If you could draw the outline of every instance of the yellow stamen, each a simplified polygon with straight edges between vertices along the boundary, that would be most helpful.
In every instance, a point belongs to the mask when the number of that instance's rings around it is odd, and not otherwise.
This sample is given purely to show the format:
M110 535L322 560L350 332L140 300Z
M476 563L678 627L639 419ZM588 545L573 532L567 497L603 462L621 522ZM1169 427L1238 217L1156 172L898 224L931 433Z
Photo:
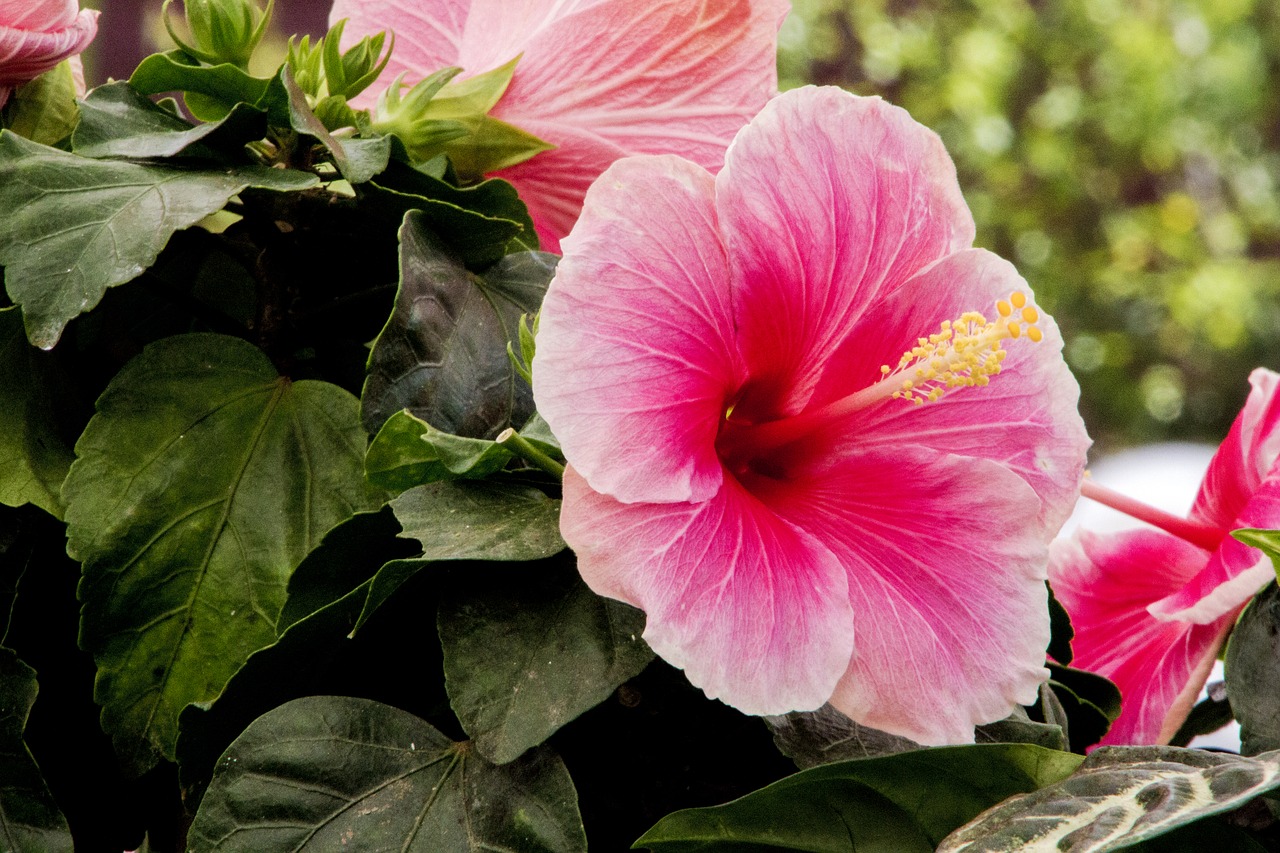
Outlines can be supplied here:
M1026 294L1016 290L1008 299L996 302L996 320L990 321L981 312L966 312L957 319L943 322L938 333L917 339L917 345L902 356L895 371L884 365L881 369L884 384L895 383L892 398L910 401L917 405L938 400L950 389L988 385L991 376L1000 373L1005 356L1004 341L1024 337L1033 342L1041 341L1044 335L1035 324L1039 319L1038 311L1028 303Z

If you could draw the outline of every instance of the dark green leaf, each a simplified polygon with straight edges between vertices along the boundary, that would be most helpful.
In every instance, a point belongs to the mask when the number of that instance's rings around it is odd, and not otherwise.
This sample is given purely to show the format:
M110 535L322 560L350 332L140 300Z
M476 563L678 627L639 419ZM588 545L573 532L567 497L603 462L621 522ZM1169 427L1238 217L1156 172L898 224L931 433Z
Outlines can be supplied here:
M1036 745L1055 750L1067 750L1067 742L1065 734L1061 726L1031 720L1023 707L1017 707L1010 716L1002 720L976 727L975 732L975 740L979 743L1023 743Z
M416 544L397 537L402 530L389 505L374 512L358 513L328 532L318 547L311 551L293 573L288 582L288 596L280 616L277 631L282 632L290 626L341 598L374 576L382 565L388 561L418 553Z
M185 799L191 807L198 803L220 755L252 721L274 707L305 695L360 692L348 679L352 672L364 674L376 669L364 661L353 667L350 658L354 645L348 636L368 594L368 580L342 597L287 626L275 643L253 653L232 677L212 705L189 705L180 714L180 730L175 752ZM404 656L400 682L423 677L420 650ZM387 677L387 672L375 671L375 676Z
M422 560L532 560L552 556L565 547L559 532L560 501L552 499L533 487L483 482L456 481L427 484L408 490L390 502L403 529L402 537L416 540L422 547Z
M23 739L29 713L37 694L36 673L8 649L0 647L0 850L16 853L39 851L45 853L72 852L73 844L66 822L52 798Z
M407 581L433 562L461 560L522 561L551 557L566 547L559 533L560 503L533 487L497 483L460 481L431 483L408 490L390 503L403 530L400 537L414 540L422 547L419 559L394 560L384 565L370 581L367 600L355 625L353 634Z
M1196 737L1214 733L1231 723L1234 719L1233 711L1222 682L1215 682L1208 685L1208 697L1194 705L1187 718L1169 742L1171 746L1186 746ZM1280 742L1276 742L1276 747L1280 747Z
M538 250L538 240L527 207L510 183L494 178L460 189L438 175L427 173L428 163L415 169L393 160L377 182L362 188L384 213L398 223L409 210L421 210L428 225L456 252L468 269L482 271L507 253ZM447 159L441 158L439 162L447 167Z
M256 108L240 104L221 121L194 126L157 105L125 82L113 82L93 90L81 105L81 120L72 137L72 150L81 156L95 158L114 157L136 159L176 157L185 154L210 157L219 149L235 153L247 142L260 138L266 131L265 114Z
M1101 740L1120 711L1120 693L1113 683L1104 677L1090 672L1049 663L1051 677L1048 686L1058 711L1066 716L1064 720L1050 719L1046 713L1045 722L1057 722L1067 731L1072 751L1081 752Z
M370 482L394 492L399 492L417 485L443 480L461 478L483 478L502 469L512 457L512 452L490 440L460 437L439 430L407 411L400 411L388 418L371 443L366 455L365 470Z
M923 749L922 745L909 739L858 724L828 704L813 712L797 712L765 718L772 731L778 749L793 760L799 768L804 769L838 761L894 754L910 750ZM1020 706L1006 719L975 727L976 743L1026 743L1058 750L1066 748L1061 727L1031 721Z
M1051 631L1051 638L1047 651L1049 656L1060 665L1067 666L1071 664L1073 656L1071 644L1074 634L1070 621L1069 615L1063 606L1059 603L1054 595L1051 587L1048 588Z
M448 479L482 479L502 469L513 457L512 451L494 441L461 437L440 431L405 410L394 414L387 420L370 445L365 462L366 475L372 483L397 493L417 485ZM559 450L541 418L535 416L520 434L545 453L561 458Z
M315 116L307 102L305 93L299 88L288 65L281 67L280 80L286 93L291 126L299 132L314 137L328 150L341 174L348 182L355 184L367 182L386 168L391 154L391 143L387 137L364 139L345 139L340 141L330 134L322 122Z
M362 850L439 851L492 851L570 853L587 849L571 780L557 756L544 749L501 767L484 762L467 743L454 743L421 719L387 705L347 697L307 697L277 708L255 721L224 754L189 834L194 849L222 852L271 850L326 851L349 849L354 840Z
M1280 785L1280 751L1249 758L1173 747L1102 747L1092 753L1071 777L1038 791L1009 799L983 814L948 837L937 853L1000 853L1025 850L1034 842L1038 850L1068 850L1077 853L1104 853L1159 836L1204 817L1236 808L1254 797Z
M518 377L507 356L507 343L516 340L519 316L538 309L554 269L554 256L536 252L505 256L482 274L472 274L431 230L422 212L409 212L401 230L401 279L394 311L374 345L362 398L362 417L369 433L376 433L391 415L405 408L444 432L475 438L495 438L504 428L525 423L534 412L530 388Z
M1082 760L1079 756L1022 744L979 744L959 747L941 747L823 765L803 771L723 806L679 811L663 819L635 843L661 853L723 853L767 850L827 853L929 853L949 833L983 811L1013 795L1035 790L1067 777Z
M569 560L555 571L530 572L526 566L499 573L460 573L443 598L438 617L447 689L453 709L481 755L502 765L540 744L563 725L608 698L620 684L639 674L654 656L643 640L644 613L594 594L583 582Z
M130 77L129 84L144 95L152 95L175 91L196 95L185 99L188 107L197 118L206 121L216 121L225 117L237 103L256 105L266 95L270 80L253 77L230 63L211 66L201 65L182 51L175 50L150 56L143 60Z
M73 457L56 433L50 402L54 392L46 383L42 366L47 356L31 349L24 334L20 310L12 307L0 310L0 503L17 506L30 502L58 517L62 515L60 489Z
M146 771L160 755L172 758L179 712L189 703L210 701L250 653L273 642L289 573L331 527L374 503L363 485L361 436L352 396L334 386L312 381L293 383L279 376L262 353L242 340L213 335L189 335L159 341L125 366L98 401L97 412L76 447L78 457L65 484L70 555L83 562L81 644L93 654L99 668L95 696L103 707L103 728L112 735L125 766L135 773Z
M1242 613L1230 637L1225 657L1225 678L1230 707L1241 726L1241 752L1250 755L1280 748L1280 589L1273 583L1262 590Z
M893 754L923 748L920 744L907 738L860 725L830 705L825 705L814 712L796 712L764 718L773 733L774 741L779 751L793 760L800 770L846 760Z
M46 145L55 145L67 137L75 127L78 115L74 80L69 63L65 61L15 91L6 109L9 119L6 126L13 132L35 142Z
M1102 676L1087 671L1050 663L1048 667L1050 671L1050 681L1068 689L1082 701L1090 704L1109 720L1118 718L1121 708L1121 697L1118 688L1109 680Z
M222 171L189 171L118 161L93 160L32 143L5 131L0 134L0 221L0 265L5 266L5 283L11 299L22 306L29 340L44 349L54 346L67 322L96 305L108 288L132 280L153 264L172 234L224 206L233 195L249 187L286 191L307 189L318 184L314 175L260 167Z

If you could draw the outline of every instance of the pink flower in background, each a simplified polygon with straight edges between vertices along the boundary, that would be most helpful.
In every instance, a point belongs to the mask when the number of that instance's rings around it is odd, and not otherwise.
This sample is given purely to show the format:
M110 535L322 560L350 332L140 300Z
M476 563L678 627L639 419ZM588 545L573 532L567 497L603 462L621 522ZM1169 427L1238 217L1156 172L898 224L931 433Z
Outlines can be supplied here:
M974 728L1036 698L1049 633L1044 579L1047 544L1075 503L1088 440L1076 409L1078 388L1061 357L1057 328L1028 302L1025 283L1005 260L971 247L973 224L941 140L896 107L831 88L808 87L776 97L736 138L718 175L673 155L633 157L615 163L591 188L543 306L534 369L535 398L568 457L561 529L592 589L647 611L646 641L711 696L756 715L817 708L828 701L858 722L931 744L972 741Z
M0 106L4 105L13 89L51 69L62 61L83 51L96 35L98 11L79 11L77 0L0 0Z
M1122 694L1122 710L1102 744L1166 744L1183 723L1242 607L1276 574L1268 557L1229 536L1232 530L1249 527L1280 528L1280 394L1280 375L1260 368L1251 374L1251 394L1209 467L1187 520L1169 516L1086 481L1081 493L1159 527L1102 535L1079 531L1073 538L1053 543L1049 575L1055 594L1069 613L1074 628L1073 665L1102 674L1116 683Z
M385 88L402 72L410 85L447 66L463 67L461 79L492 70L520 56L512 82L490 115L558 147L494 174L512 182L529 207L544 249L554 252L578 215L587 186L616 158L635 153L677 153L713 171L720 167L728 141L776 92L776 35L790 4L783 0L420 0L335 0L330 21L349 19L343 39L350 42L385 29L393 29L397 45L379 83ZM368 107L373 93L357 103Z

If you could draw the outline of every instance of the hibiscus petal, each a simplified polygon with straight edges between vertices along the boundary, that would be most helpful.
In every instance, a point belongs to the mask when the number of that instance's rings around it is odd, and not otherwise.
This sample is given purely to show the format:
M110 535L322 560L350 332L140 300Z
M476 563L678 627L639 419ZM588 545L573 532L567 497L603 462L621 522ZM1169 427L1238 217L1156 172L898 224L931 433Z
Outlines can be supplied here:
M1049 630L1045 576L1046 545L1035 521L1037 503L1031 488L1016 475L993 462L913 448L906 453L848 449L768 492L756 492L781 516L818 537L836 554L848 573L849 598L858 633L855 653L830 702L859 723L929 744L972 742L974 726L1006 717L1016 704L1031 704L1048 673L1044 666Z
M854 628L843 569L828 549L813 537L783 521L729 478L720 492L705 502L674 504L623 504L596 492L570 466L565 475L561 532L578 557L579 572L594 591L644 609L647 621L644 637L657 654L686 672L687 677L707 694L752 715L816 709L827 700L853 652Z
M471 0L334 0L329 19L331 26L346 18L341 47L347 49L363 38L388 29L394 31L395 47L388 64L376 83L352 101L357 108L370 108L385 88L403 72L410 85L443 68L457 64ZM479 68L476 73L491 69Z
M1280 375L1259 367L1250 374L1251 392L1225 439L1211 461L1191 512L1191 517L1224 528L1230 527L1274 465L1280 450Z
M524 26L525 38L519 49L494 47L505 40L487 26L473 38L469 27L463 54L464 66L493 67L523 52L515 79L493 114L524 129L534 120L592 133L630 153L677 153L713 171L721 166L727 144L777 90L775 54L778 28L790 5L782 0L726 0L714 3L691 3L686 0L654 0L640 5L630 0L604 0L591 4L544 3L523 3L525 16L547 18L546 6L554 6L554 17L537 27ZM478 19L480 5L509 4L509 0L477 0L472 20ZM590 74L566 73L566 69L590 69ZM503 28L522 32L508 19Z
M627 154L621 148L591 132L535 121L524 122L521 128L542 140L557 146L515 166L495 172L494 176L511 182L527 205L543 251L561 253L560 238L569 233L581 210L587 190L595 179L611 164Z
M7 26L0 19L0 87L12 87L31 80L56 66L65 59L84 50L96 35L98 11L84 9L67 27L46 31L35 31Z
M1075 538L1056 541L1050 548L1050 581L1056 597L1068 611L1076 635L1072 642L1074 666L1102 674L1116 683L1122 694L1122 711L1101 743L1108 744L1167 744L1186 717L1235 618L1224 618L1206 626L1158 620L1148 613L1148 605L1197 574L1208 557L1207 552L1160 531L1136 530L1103 536L1081 531Z
M778 414L795 413L808 399L832 351L847 338L866 308L938 258L970 245L974 233L972 219L960 193L952 163L939 138L900 109L875 98L860 98L833 87L805 87L777 96L734 140L717 181L717 203L729 252L735 263L736 318L757 386L776 398Z
M80 12L77 0L0 0L0 26L36 31L48 32L67 28L75 21Z
M1004 342L1007 354L1002 371L985 386L949 390L939 401L920 406L892 398L850 416L844 431L858 445L869 447L920 445L960 455L991 459L1018 473L1039 494L1044 531L1050 537L1060 528L1077 500L1089 439L1077 412L1079 386L1061 356L1061 336L1051 317L1041 314L1037 324L1044 335L1038 344L1026 338ZM1011 264L986 250L972 249L953 253L914 277L870 309L829 364L813 402L818 403L848 395L881 379L881 364L896 368L901 355L916 345L918 338L938 331L940 323L976 309L994 317L994 304L1016 290L1031 294L1027 285Z
M561 442L566 455L594 489L625 502L702 500L716 493L724 475L713 445L728 397L739 383L740 369L735 361L726 261L717 235L711 175L699 167L675 156L630 158L617 162L589 191L582 217L566 242L566 252L542 306L533 388L538 407Z
M1260 552L1227 535L1201 571L1184 586L1152 604L1149 611L1155 618L1209 624L1238 609L1276 575L1271 559ZM1246 527L1269 529L1280 527L1280 471L1263 482L1249 499L1240 515L1228 528L1235 529Z

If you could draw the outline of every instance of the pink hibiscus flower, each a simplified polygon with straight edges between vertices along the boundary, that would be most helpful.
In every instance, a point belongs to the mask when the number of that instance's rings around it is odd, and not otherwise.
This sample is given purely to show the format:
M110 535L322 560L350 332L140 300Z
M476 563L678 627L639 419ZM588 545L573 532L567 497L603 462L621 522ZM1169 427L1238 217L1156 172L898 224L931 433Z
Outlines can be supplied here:
M1050 580L1057 597L1069 613L1075 633L1073 665L1102 674L1116 683L1122 693L1122 710L1102 744L1166 744L1184 722L1236 617L1252 596L1276 575L1268 557L1229 536L1232 530L1249 527L1280 528L1280 402L1280 375L1260 368L1250 375L1251 393L1227 437L1212 460L1188 519L1171 516L1086 481L1081 493L1158 527L1101 535L1083 531L1051 547Z
M98 11L79 10L77 0L0 0L0 106L4 105L14 88L36 78L62 61L83 51L96 35Z
M970 246L975 229L941 140L894 106L834 89L808 87L778 96L737 136L718 175L674 155L633 157L615 163L590 190L542 309L534 374L534 397L567 454L562 531L592 589L647 611L646 641L711 696L754 715L812 709L828 701L858 722L931 744L972 741L974 725L996 720L1037 696L1049 632L1044 582L1047 545L1074 504L1088 440L1076 409L1078 387L1061 359L1057 328L1030 304L1025 283L1008 262Z
M335 0L330 20L349 19L343 39L350 42L388 28L394 31L397 45L379 84L385 88L402 73L410 84L448 66L463 67L461 79L497 68L520 56L512 82L490 115L557 147L494 174L513 183L529 207L544 250L556 251L578 215L587 187L614 159L634 153L677 153L713 171L720 167L728 141L776 92L776 33L789 7L787 0L492 0ZM370 106L372 93L356 103Z

